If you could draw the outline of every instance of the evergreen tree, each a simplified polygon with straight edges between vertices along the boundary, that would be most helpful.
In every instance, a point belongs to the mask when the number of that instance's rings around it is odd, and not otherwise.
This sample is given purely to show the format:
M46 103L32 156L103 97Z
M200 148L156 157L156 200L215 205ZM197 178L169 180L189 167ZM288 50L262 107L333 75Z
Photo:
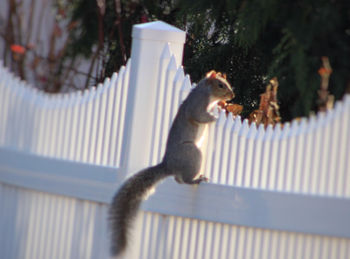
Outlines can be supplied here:
M280 84L279 95L282 120L289 120L297 116L307 116L314 107L320 80L317 71L321 64L321 56L328 56L334 71L330 80L330 91L337 99L341 98L350 79L350 2L346 0L286 0L282 1L272 0L218 0L214 2L207 0L196 1L188 0L169 1L161 0L156 1L104 0L77 0L75 11L72 18L80 22L80 26L73 30L69 56L82 55L100 57L101 66L99 78L102 79L118 69L124 63L130 54L132 24L155 20L162 20L186 30L187 38L185 47L184 64L185 71L190 74L193 81L199 80L207 71L214 69L227 73L228 79L235 88L236 96L235 102L244 105L245 116L257 107L260 94L264 91L265 85L271 77L277 76ZM92 45L98 46L96 53L92 51Z

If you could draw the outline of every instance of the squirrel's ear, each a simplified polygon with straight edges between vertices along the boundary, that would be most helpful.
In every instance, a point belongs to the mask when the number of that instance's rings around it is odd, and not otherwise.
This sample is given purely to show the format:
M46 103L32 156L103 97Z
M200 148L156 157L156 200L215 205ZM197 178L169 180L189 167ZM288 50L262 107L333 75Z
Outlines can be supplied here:
M216 78L216 71L214 70L212 70L206 74L206 78L212 78L210 79Z
M223 73L222 76L224 79L227 79L227 77L226 73Z

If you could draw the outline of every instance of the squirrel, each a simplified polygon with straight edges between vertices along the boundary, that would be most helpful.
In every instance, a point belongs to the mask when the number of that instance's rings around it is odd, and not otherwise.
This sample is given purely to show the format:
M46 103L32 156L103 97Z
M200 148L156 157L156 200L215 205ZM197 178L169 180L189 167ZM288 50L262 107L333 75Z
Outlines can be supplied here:
M209 179L199 174L202 158L200 146L204 133L204 126L215 121L217 118L209 113L219 101L233 99L235 95L230 85L226 80L226 75L213 71L209 71L206 75L190 93L180 106L171 127L168 137L164 156L160 164L144 169L127 179L118 190L113 199L109 211L109 221L111 232L111 252L112 256L119 256L125 251L128 245L128 232L133 220L136 216L141 203L154 188L157 183L168 176L174 176L177 183L196 184Z

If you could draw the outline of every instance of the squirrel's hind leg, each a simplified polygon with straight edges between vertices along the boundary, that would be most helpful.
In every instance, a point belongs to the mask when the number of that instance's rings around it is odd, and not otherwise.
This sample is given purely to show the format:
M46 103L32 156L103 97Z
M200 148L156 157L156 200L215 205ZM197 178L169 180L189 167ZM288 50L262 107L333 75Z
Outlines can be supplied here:
M208 179L202 175L199 176L199 178L196 178L199 172L201 166L202 156L201 152L194 143L183 143L180 148L178 148L176 156L174 153L172 158L177 158L173 160L177 163L172 165L176 168L175 180L179 183L194 184L198 184L203 181L208 181Z

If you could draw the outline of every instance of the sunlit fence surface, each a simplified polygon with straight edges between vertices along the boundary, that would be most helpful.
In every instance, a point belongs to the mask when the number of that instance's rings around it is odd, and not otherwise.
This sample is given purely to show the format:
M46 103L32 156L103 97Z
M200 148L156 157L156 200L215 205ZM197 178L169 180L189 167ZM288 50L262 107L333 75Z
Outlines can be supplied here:
M161 21L134 26L132 55L126 66L99 85L81 92L51 95L40 91L15 77L6 67L0 65L0 207L0 258L109 258L107 216L108 204L121 181L138 170L160 161L164 152L167 134L178 107L194 86L181 66L185 33ZM132 246L124 258L324 258L350 258L350 158L350 97L346 95L342 101L337 102L334 109L316 116L264 128L217 110L218 121L208 127L208 136L203 152L205 157L202 167L203 173L210 178L210 183L196 187L179 185L170 178L159 186L155 195L143 204L132 238Z

